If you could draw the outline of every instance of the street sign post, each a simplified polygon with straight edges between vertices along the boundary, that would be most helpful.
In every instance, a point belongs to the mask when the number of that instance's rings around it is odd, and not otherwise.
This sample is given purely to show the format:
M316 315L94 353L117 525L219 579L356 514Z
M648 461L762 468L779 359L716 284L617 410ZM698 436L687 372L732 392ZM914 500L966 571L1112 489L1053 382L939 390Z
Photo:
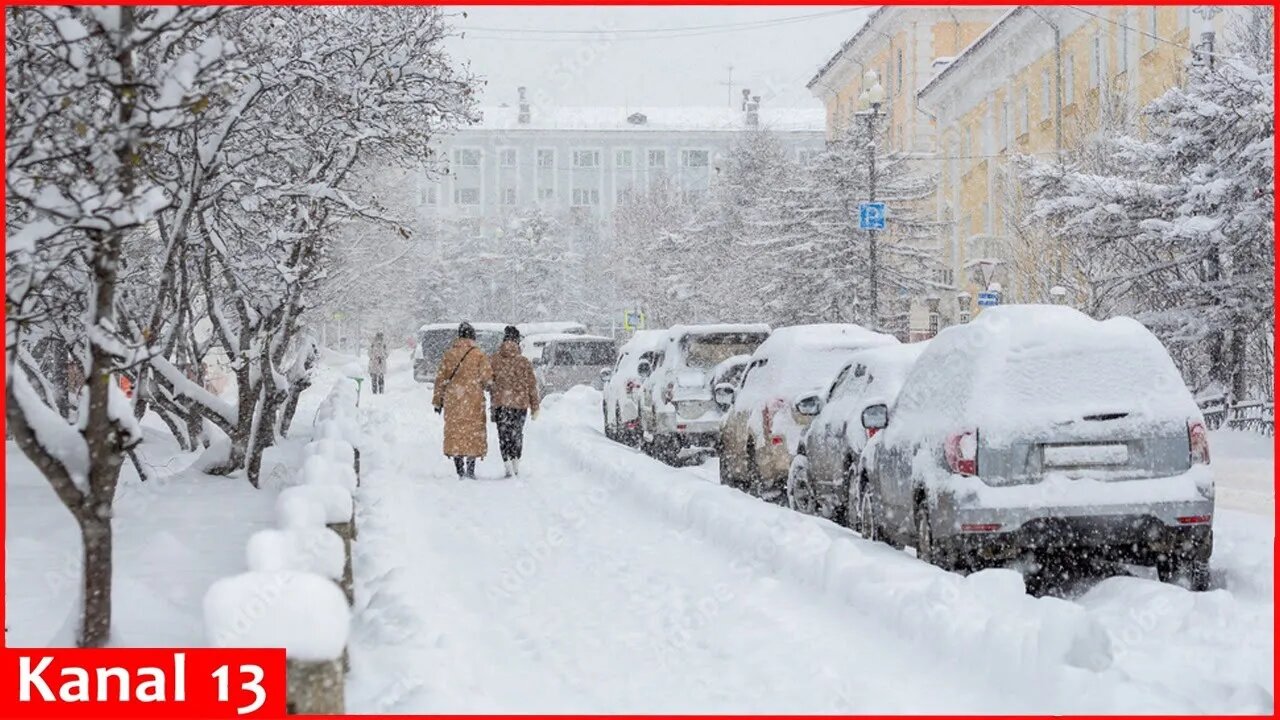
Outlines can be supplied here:
M977 305L981 307L992 307L1000 304L1000 293L995 291L983 291L978 293Z
M863 230L883 230L886 226L886 204L882 202L862 202L859 207L859 228Z

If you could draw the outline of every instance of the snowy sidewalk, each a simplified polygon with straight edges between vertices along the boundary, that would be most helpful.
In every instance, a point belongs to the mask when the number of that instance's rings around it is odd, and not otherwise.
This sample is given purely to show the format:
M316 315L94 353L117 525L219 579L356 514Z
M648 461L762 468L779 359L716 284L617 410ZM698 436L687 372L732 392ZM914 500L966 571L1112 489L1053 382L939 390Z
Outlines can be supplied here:
M878 628L868 620L774 578L755 576L690 534L661 524L613 493L548 441L558 430L541 417L530 430L524 478L504 481L495 455L480 464L477 481L459 482L440 453L441 421L430 411L428 390L401 374L390 376L387 395L361 401L367 417L357 571L359 613L353 639L349 707L352 712L806 712L1007 711L1034 706L1010 687L993 692Z

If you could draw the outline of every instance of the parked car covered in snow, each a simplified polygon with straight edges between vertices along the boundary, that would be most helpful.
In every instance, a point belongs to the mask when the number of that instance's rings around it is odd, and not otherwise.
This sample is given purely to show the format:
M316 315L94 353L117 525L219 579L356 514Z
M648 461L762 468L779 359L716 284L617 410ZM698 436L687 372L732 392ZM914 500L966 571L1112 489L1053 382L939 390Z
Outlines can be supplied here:
M528 355L527 348L538 347L542 350L539 355L531 358L541 395L564 391L576 385L588 385L598 390L603 388L605 379L603 372L612 368L616 357L616 345L612 339L600 336L569 334L528 335L522 342L522 350Z
M949 327L934 338L909 373L894 404L869 406L863 413L864 427L880 430L873 460L857 490L858 524L868 534L915 546L919 557L942 567L981 566L1030 556L1079 555L1156 566L1161 580L1183 580L1196 590L1208 587L1214 496L1207 435L1201 413L1164 347L1145 327L1128 317L1097 321L1067 307L1026 305L991 308L971 323Z
M740 383L743 375L750 360L750 355L745 354L734 356L720 363L711 372L711 386L713 390L720 385L728 385L736 388ZM716 402L723 411L727 411L731 403Z
M723 411L714 399L711 381L712 371L722 362L734 356L751 353L769 337L770 327L762 324L719 324L715 325L678 325L668 329L661 361L642 387L641 401L642 445L648 454L671 463L677 461L682 450L693 448L713 449L717 447Z
M851 478L857 469L862 449L876 431L865 429L860 421L865 407L877 404L892 404L909 370L928 344L924 342L884 346L856 352L841 370L823 396L820 410L807 426L791 464L787 482L787 499L790 507L805 513L821 515L844 525Z
M898 343L898 339L852 324L818 324L779 328L753 354L739 387L721 384L715 388L718 401L732 404L721 426L721 483L749 491L765 500L784 502L786 479L805 427L821 408L822 392L829 387L832 379L857 351Z
M437 371L445 352L457 338L459 322L426 324L422 326L417 333L417 342L413 356L413 371L416 382L434 383ZM472 324L476 332L476 341L481 350L490 355L494 354L502 341L505 323L477 322Z
M543 347L547 341L547 337L540 337L536 340L530 341L534 336L575 335L587 335L587 329L583 324L571 321L547 321L545 322L534 322L520 323L517 327L523 339L522 344L522 353L531 360L541 357Z
M639 393L643 382L655 366L659 348L665 342L666 330L639 330L620 348L617 362L604 385L602 405L605 435L611 439L630 445L638 445L640 437L639 418Z

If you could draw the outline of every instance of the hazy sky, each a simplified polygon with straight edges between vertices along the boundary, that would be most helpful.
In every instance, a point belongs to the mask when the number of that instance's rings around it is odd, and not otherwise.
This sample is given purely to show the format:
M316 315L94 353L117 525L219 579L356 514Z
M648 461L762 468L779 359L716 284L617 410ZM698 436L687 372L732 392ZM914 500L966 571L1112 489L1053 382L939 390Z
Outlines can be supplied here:
M482 104L515 103L517 86L526 85L535 102L569 105L730 105L730 65L734 106L746 86L774 107L819 107L805 85L816 71L861 24L870 11L869 6L828 7L726 7L688 6L682 7L490 7L449 8L454 26L466 36L450 40L449 47L458 59L470 61L472 70L487 80Z

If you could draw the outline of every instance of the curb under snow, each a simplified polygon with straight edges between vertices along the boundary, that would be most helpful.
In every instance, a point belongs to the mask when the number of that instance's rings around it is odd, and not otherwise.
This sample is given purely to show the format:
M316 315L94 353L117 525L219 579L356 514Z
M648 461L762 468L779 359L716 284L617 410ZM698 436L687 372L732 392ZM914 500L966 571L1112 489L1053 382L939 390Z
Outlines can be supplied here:
M1106 629L1080 605L1052 597L1035 598L1026 594L1022 577L1014 570L994 569L962 576L919 562L883 544L867 541L822 520L770 504L727 487L708 483L679 470L665 467L620 445L606 445L598 430L582 421L599 416L578 411L579 404L598 409L598 396L577 389L548 404L548 413L563 417L555 441L572 451L580 465L672 523L690 529L759 572L786 576L883 621L900 635L957 658L976 670L1024 674L1064 665L1091 671L1103 671L1112 664L1112 648Z

